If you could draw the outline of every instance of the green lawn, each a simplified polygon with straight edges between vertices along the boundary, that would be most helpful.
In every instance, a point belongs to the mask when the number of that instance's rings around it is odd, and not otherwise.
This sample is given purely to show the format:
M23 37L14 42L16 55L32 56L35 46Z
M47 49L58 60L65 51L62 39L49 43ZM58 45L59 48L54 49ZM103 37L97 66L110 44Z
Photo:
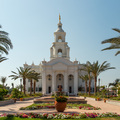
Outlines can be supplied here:
M7 118L7 117L2 117L2 118L0 118L0 120L50 120L50 119L39 119L39 118L17 118L17 117ZM106 118L90 118L88 119L88 118L85 119L85 118L83 120L120 120L120 117L113 118L113 117L106 117ZM73 120L73 119L62 119L62 120ZM61 119L52 119L52 120L61 120ZM76 120L79 120L79 119L76 119ZM75 119L74 119L75 120Z

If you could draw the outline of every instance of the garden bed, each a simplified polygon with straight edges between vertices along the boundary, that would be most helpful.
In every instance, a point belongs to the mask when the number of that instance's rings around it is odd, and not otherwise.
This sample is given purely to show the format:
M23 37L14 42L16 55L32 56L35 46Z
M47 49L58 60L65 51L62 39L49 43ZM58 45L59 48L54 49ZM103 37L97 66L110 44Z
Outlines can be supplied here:
M50 114L46 113L39 114L35 113L19 113L17 114L4 114L0 116L0 120L14 120L12 119L17 120L25 120L25 118L33 120L37 120L38 117L40 119L38 120L43 119L83 119L85 120L93 118L96 120L97 118L97 120L101 120L101 118L105 118L104 120L109 117L110 118L114 118L114 120L116 120L120 119L120 115L116 113L100 113L102 114L96 113L78 113L80 114L76 113L71 113L73 114L67 113L52 113L54 114L50 113L52 114L48 113Z
M55 108L55 107L54 103L43 103L39 104L33 104L29 106L25 107L21 107L20 110L30 110L43 109L49 109L47 108L51 109ZM72 104L68 103L67 106L68 109L77 109L90 110L100 110L100 108L98 107L94 107L88 104Z

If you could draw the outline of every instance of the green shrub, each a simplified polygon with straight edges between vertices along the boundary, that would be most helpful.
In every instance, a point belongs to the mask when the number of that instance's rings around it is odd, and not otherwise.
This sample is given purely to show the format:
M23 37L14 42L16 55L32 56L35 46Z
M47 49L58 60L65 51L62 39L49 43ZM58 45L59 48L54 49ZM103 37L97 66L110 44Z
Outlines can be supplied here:
M12 91L11 96L11 98L23 98L24 94L17 89L15 87Z
M4 100L4 96L7 95L8 91L8 90L1 88L0 89L0 100Z

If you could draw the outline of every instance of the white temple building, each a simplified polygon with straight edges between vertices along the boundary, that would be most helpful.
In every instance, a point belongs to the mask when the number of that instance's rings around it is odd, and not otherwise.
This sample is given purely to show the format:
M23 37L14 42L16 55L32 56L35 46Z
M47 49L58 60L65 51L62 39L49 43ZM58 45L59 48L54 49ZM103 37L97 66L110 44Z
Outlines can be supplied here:
M78 62L77 60L73 61L70 61L70 48L67 43L65 38L66 36L66 32L62 29L62 25L60 15L59 17L59 21L57 30L54 33L54 43L53 41L52 46L50 49L50 61L42 61L41 64L35 66L33 62L32 65L28 65L27 63L24 64L24 68L29 67L36 71L36 72L41 73L41 79L37 82L36 83L36 92L41 92L44 94L49 94L53 93L58 90L58 86L61 85L62 87L62 91L63 91L72 95L76 95L78 92L85 92L85 81L79 78L79 75L85 74L85 72L79 70L83 65L79 63ZM27 80L26 83L26 91L29 92L30 88L30 80ZM94 90L94 82L95 81L91 80L91 92L95 91Z

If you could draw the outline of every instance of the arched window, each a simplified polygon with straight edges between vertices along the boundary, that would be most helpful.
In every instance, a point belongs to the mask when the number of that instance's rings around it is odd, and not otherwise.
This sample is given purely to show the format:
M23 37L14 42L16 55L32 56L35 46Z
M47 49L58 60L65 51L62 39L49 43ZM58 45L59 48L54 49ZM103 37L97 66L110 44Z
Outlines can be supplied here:
M58 57L62 57L62 49L58 49Z
M68 78L69 80L73 80L74 79L73 75L69 75Z
M50 76L49 74L47 77L48 80L51 80L52 78L51 74Z
M58 42L62 42L62 37L60 35L58 38Z

